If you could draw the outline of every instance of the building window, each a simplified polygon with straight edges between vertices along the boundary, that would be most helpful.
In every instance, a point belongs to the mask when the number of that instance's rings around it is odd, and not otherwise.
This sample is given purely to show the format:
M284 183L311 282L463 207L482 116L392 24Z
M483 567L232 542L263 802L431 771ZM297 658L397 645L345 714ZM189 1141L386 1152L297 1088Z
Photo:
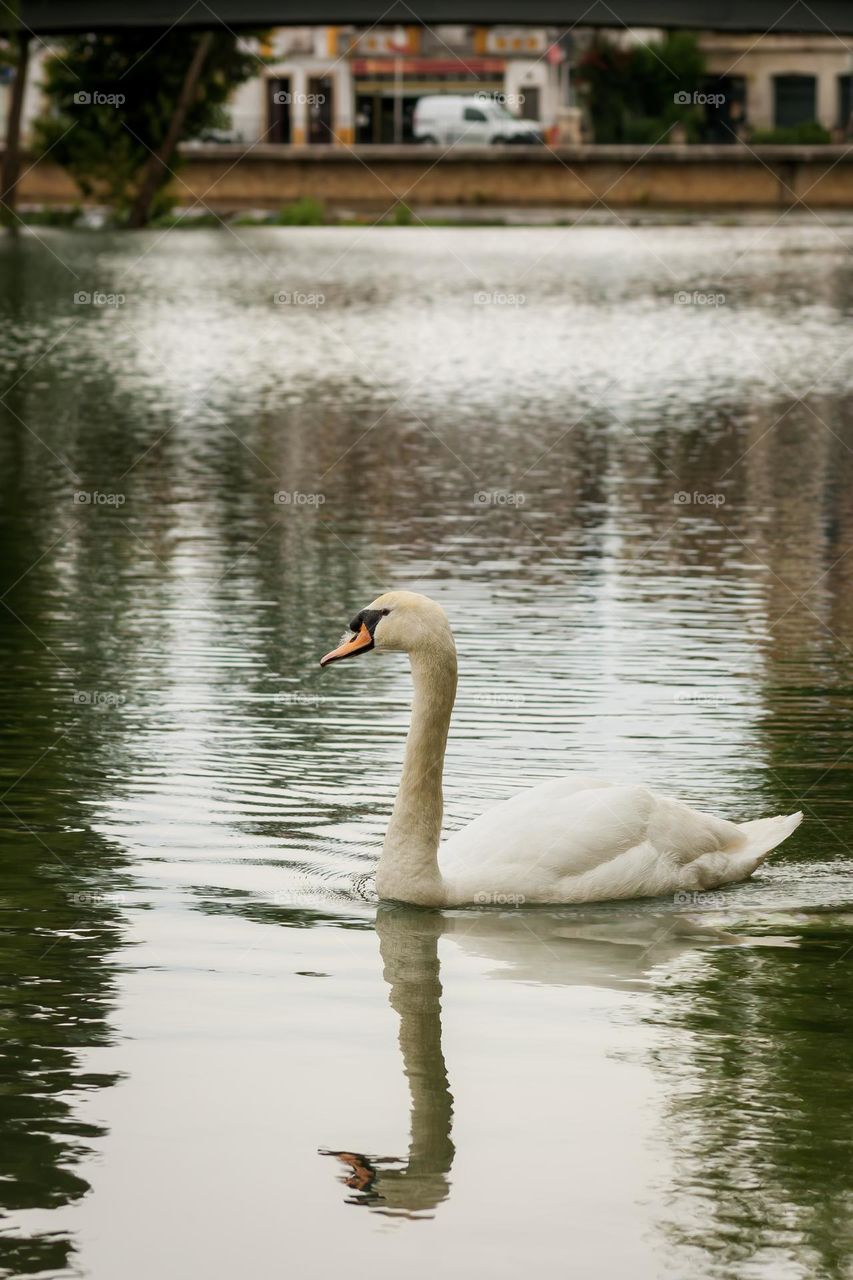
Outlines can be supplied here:
M838 76L838 126L846 133L851 132L851 113L853 113L853 74L843 74Z
M538 121L540 118L540 90L539 86L529 87L522 86L522 100L520 104L520 116L524 119Z
M291 142L291 95L289 78L278 78L267 80L268 98L268 129L265 141L275 143L286 144Z
M725 76L707 77L701 86L705 102L700 106L704 116L699 123L699 137L702 142L716 144L731 144L737 142L740 131L747 122L747 84L745 76Z
M328 145L337 140L333 128L333 101L334 85L331 77L309 76L307 81L308 93L307 111L308 117L308 143L316 145Z
M789 128L816 121L816 77L812 75L776 75L774 79L774 124L776 128Z

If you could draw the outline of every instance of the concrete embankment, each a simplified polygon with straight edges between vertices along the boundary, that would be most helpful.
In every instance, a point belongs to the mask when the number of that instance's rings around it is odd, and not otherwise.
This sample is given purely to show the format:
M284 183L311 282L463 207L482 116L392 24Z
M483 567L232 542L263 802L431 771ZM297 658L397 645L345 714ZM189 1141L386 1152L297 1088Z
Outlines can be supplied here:
M755 147L733 146L606 146L559 148L531 147L458 148L447 152L437 147L295 147L260 144L254 147L225 145L187 146L171 189L177 205L201 204L220 214L249 209L275 209L301 198L314 197L329 207L381 211L401 200L412 206L568 208L593 206L674 209L782 209L799 205L815 209L853 209L853 147L819 146ZM72 179L49 159L25 162L19 197L23 203L50 206L84 203Z

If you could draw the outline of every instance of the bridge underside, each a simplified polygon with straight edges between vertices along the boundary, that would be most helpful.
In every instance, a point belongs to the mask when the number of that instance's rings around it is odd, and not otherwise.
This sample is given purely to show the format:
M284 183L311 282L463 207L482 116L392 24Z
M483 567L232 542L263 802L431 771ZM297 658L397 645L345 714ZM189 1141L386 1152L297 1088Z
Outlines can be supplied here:
M619 0L616 8L602 0L474 0L417 0L416 8L401 0L386 6L385 0L216 0L212 6L200 0L187 6L186 0L34 0L14 0L0 7L0 30L20 28L42 34L130 27L164 28L176 25L212 28L223 24L235 29L293 25L326 24L493 24L498 23L550 25L565 31L574 26L687 28L781 34L795 32L838 35L853 32L853 3L849 0L796 0L792 5L783 0Z

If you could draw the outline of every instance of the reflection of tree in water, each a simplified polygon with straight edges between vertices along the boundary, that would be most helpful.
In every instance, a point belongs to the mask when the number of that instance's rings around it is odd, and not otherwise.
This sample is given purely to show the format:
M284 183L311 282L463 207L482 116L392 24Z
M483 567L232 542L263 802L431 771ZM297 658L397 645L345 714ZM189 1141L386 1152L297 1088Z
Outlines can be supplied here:
M441 989L437 941L445 926L442 914L383 905L378 908L376 924L390 1001L400 1018L399 1042L411 1098L411 1127L407 1159L344 1151L323 1151L337 1158L350 1171L341 1180L355 1193L347 1200L395 1216L421 1215L436 1208L449 1194L448 1176L455 1153L451 1135L453 1105L441 1043Z
M105 1018L111 997L111 976L104 957L117 945L114 910L95 901L82 905L69 901L68 879L55 874L28 841L5 838L0 853L6 903L13 903L14 919L0 950L0 1023L3 1046L0 1073L4 1138L0 1160L1 1203L0 1224L9 1213L33 1209L53 1209L80 1198L89 1187L73 1168L89 1151L88 1141L103 1131L81 1121L75 1115L75 1098L115 1082L115 1076L81 1070L80 1051L109 1042ZM72 1250L70 1239L55 1233L28 1236L16 1233L0 1242L0 1264L16 1274L40 1273L65 1266ZM75 857L69 842L62 842L63 853Z
M55 1208L81 1197L89 1187L73 1169L100 1130L77 1119L74 1102L82 1094L112 1083L116 1077L82 1070L80 1052L110 1042L106 1018L112 995L112 974L106 957L117 945L119 934L116 907L96 886L110 885L113 856L99 839L81 829L85 820L68 796L64 778L80 764L68 757L91 748L84 734L59 741L30 774L12 785L23 770L22 740L28 742L27 755L33 761L56 739L61 714L49 694L34 692L18 702L14 723L22 738L12 733L0 755L0 772L8 789L0 813L0 880L7 924L0 950L0 1073L4 1138L0 1154L0 1223L10 1212ZM63 1267L72 1249L69 1239L54 1233L29 1236L15 1232L0 1243L0 1263L18 1275ZM14 633L0 621L0 656L23 659L16 647L21 629Z
M853 1117L849 1097L849 1011L853 1002L853 953L842 959L838 923L809 927L799 948L717 950L660 989L657 1019L667 1039L656 1066L668 1086L672 1100L663 1136L674 1158L674 1191L668 1229L682 1262L685 1251L691 1260L679 1272L727 1278L752 1274L841 1279L848 1276L853 1252L853 1226L849 1213L853 1190ZM849 924L840 937L849 946Z
M112 999L112 974L107 958L119 940L118 915L109 893L115 886L116 855L88 830L89 813L78 801L82 792L89 799L109 768L115 720L111 712L74 702L74 690L114 690L121 687L109 673L116 660L108 618L93 622L93 596L100 590L114 597L113 609L120 613L124 604L101 560L105 539L48 554L69 513L44 496L44 454L34 449L24 427L0 417L4 429L0 473L0 594L10 608L0 608L0 717L0 898L6 925L0 948L0 1084L3 1136L0 1154L0 1270L5 1274L56 1273L67 1265L74 1248L67 1234L31 1232L9 1218L24 1211L55 1209L81 1198L89 1186L74 1169L101 1130L78 1119L76 1104L83 1094L112 1083L116 1077L85 1070L80 1060L87 1050L110 1042L106 1016ZM16 403L21 419L30 416L26 403Z

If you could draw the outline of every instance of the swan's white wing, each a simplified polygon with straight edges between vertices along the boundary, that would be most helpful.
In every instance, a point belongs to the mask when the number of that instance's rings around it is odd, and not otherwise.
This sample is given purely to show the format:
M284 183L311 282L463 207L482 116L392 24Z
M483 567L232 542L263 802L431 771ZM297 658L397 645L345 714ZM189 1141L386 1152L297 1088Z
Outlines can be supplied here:
M447 840L439 852L440 864L443 878L470 880L478 892L486 892L492 883L523 895L567 875L588 872L645 840L653 797L644 787L618 787L601 780L583 776L555 779L522 792L486 812Z
M661 894L684 888L705 888L744 878L798 824L799 816L739 825L692 809L677 800L662 797L641 786L614 786L586 776L555 779L510 798L450 837L438 854L449 902L494 901L565 902Z

